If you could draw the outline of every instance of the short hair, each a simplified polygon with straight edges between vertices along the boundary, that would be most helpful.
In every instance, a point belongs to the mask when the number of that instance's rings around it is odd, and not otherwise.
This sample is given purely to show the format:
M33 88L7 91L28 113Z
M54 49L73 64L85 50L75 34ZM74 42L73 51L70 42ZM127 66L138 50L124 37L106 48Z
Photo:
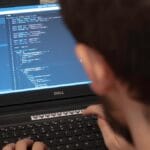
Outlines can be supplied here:
M60 0L61 7L65 22L73 34L77 42L83 43L97 50L104 58L110 67L113 71L116 77L121 81L128 84L132 96L136 96L136 98L140 100L140 102L150 104L150 96L149 92L150 88L150 29L150 4L149 0ZM134 92L137 95L132 95Z

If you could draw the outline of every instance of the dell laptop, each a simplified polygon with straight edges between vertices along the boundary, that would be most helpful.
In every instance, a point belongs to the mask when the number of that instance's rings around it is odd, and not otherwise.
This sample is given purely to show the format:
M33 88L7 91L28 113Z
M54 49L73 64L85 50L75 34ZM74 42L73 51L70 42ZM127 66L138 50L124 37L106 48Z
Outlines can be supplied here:
M92 117L82 116L83 109L92 104L97 102L97 98L91 91L89 87L91 82L86 75L81 65L82 61L77 59L74 53L74 50L76 42L64 24L60 12L60 6L56 3L50 3L52 4L47 4L1 8L0 11L0 148L9 143L15 142L20 139L26 138L30 138L34 140L42 141L48 146L49 150L86 150L90 149L97 150L104 150L105 148L102 136L96 122L96 118Z

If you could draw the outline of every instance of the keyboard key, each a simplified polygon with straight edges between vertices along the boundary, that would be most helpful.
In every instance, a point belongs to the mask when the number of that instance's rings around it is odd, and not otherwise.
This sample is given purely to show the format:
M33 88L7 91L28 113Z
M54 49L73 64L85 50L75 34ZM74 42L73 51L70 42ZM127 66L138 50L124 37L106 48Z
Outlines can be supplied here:
M102 136L98 127L96 124L96 119L79 115L75 116L71 116L67 117L48 120L40 122L30 123L10 126L8 127L4 127L0 128L0 133L1 131L0 138L1 139L0 148L9 143L15 142L20 139L27 138L31 138L31 139L45 142L45 144L47 144L49 148L49 150L83 150L96 150L100 149L105 150L105 149Z

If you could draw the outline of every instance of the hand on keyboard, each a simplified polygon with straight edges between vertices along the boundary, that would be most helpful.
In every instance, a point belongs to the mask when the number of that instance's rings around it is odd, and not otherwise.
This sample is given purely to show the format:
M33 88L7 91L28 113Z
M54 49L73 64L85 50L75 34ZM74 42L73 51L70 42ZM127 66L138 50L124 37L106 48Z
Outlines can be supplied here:
M83 113L85 115L96 115L98 120L97 120L99 128L100 128L104 139L104 141L106 145L109 150L135 150L135 148L124 139L124 138L120 136L112 130L110 126L107 122L105 118L105 116L103 112L103 109L101 105L91 105L93 106L89 106Z
M10 125L6 127L1 127L0 130L0 150L6 145L8 146L3 150L16 150L16 149L15 148L18 144L20 145L18 149L17 150L21 150L26 150L26 146L33 150L35 150L34 146L35 147L38 143L37 142L33 143L33 141L43 141L47 146L49 150L98 150L101 146L101 150L105 150L105 147L104 142L99 129L96 123L96 119L95 117L91 117L85 116L78 114L80 115L75 115L63 117L49 119L47 120L37 121L29 123L14 125ZM22 141L16 142L21 139L25 139L28 141ZM37 150L43 150L44 146L39 149L39 146ZM25 148L20 148L21 145L24 145ZM9 144L11 143L17 143L15 144ZM28 140L31 139L33 140Z
M33 150L47 150L47 147L44 143L40 142L35 142L32 140L28 139L25 139L18 141L16 144L12 143L5 146L2 150L30 150L28 149Z

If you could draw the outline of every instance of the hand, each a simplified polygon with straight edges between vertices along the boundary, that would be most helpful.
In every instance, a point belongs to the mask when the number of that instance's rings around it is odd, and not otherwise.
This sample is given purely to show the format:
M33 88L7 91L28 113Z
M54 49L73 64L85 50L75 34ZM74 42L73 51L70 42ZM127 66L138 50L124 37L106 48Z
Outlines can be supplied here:
M44 143L40 142L35 142L32 140L28 139L24 139L19 141L15 144L16 143L12 143L5 146L2 150L26 150L30 148L32 149L30 150L47 150L47 147Z
M103 109L101 105L91 105L93 106L89 106L85 111L84 109L83 115L96 115L98 120L96 121L98 121L98 125L101 130L104 140L104 141L106 145L109 150L135 150L135 148L131 145L122 137L115 133L111 128L107 122L105 118L105 116L103 112Z

